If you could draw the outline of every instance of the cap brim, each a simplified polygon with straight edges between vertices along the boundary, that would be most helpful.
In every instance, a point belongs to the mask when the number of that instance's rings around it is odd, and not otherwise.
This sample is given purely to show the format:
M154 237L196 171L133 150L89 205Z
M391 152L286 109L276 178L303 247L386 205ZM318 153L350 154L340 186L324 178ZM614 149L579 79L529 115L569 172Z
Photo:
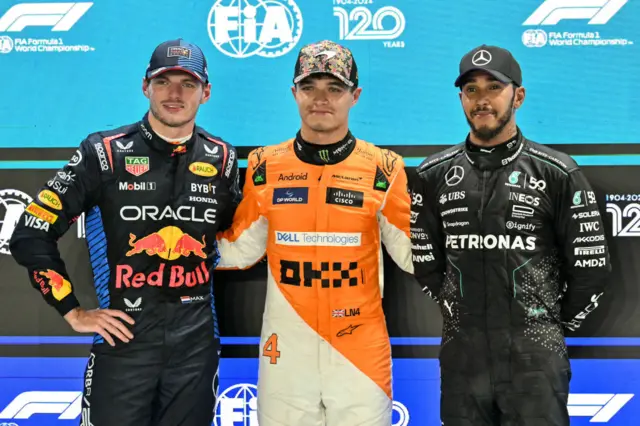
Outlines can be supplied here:
M172 66L170 67L164 67L151 71L147 73L147 79L151 79L169 71L182 71L187 73L193 76L197 79L203 83L207 82L205 77L194 71L180 66Z
M470 73L474 71L482 71L493 76L498 80L505 84L513 83L513 80L504 74L500 72L480 67L476 67L478 68L473 68L468 70L462 74L456 79L454 83L455 87L460 87L468 75Z
M353 87L355 83L347 79L342 75L338 73L333 73L325 71L314 71L310 72L301 74L294 78L293 83L296 84L308 77L312 75L323 74L332 76L337 78L349 87Z

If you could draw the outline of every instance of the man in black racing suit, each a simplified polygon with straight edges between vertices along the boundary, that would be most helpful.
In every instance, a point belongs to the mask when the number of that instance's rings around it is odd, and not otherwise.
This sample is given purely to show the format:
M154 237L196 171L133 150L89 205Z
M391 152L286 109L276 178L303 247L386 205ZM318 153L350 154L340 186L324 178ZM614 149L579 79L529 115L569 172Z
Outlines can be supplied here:
M142 87L150 102L150 111L140 122L115 129L91 134L83 141L73 157L39 192L20 219L10 243L11 251L17 262L26 267L32 284L77 332L96 332L85 374L81 424L88 426L210 425L213 418L219 354L219 338L212 291L212 272L218 261L216 233L229 224L241 197L235 148L194 124L198 107L209 99L210 92L204 56L198 47L181 40L162 43L154 53ZM86 311L80 307L56 243L83 211L86 215L86 239L90 255L99 309Z
M587 315L598 306L610 267L608 250L596 197L583 173L569 156L526 139L515 125L514 113L524 100L520 68L509 52L500 48L482 45L465 55L460 66L460 76L456 82L471 131L466 141L429 158L420 165L412 185L412 246L415 275L423 290L439 302L444 321L440 358L441 374L441 417L443 426L479 426L483 425L524 426L569 426L567 403L571 374L563 328L576 330Z

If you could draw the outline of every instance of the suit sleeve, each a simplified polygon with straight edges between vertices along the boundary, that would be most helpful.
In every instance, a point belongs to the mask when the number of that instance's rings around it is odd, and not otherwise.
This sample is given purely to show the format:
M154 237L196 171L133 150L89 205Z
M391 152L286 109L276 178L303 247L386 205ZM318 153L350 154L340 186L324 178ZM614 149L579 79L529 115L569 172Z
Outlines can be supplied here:
M409 233L410 201L408 190L407 177L403 161L399 157L398 162L398 170L386 194L380 211L378 214L378 220L381 233L381 239L390 256L399 267L406 272L413 273L413 266L411 258L411 243Z
M53 307L62 315L79 306L64 262L61 258L57 242L81 213L89 209L93 204L100 187L101 177L100 168L109 167L105 157L100 165L89 140L85 140L69 162L39 190L34 199L26 208L19 220L10 241L10 250L17 263L27 268L32 286L41 293L47 303Z
M266 255L268 225L267 218L261 213L265 210L261 204L260 192L266 183L266 163L257 163L252 152L249 156L249 160L247 168L242 200L235 211L231 226L225 231L218 233L217 237L220 261L215 269L247 269L259 262Z
M223 231L229 229L232 223L234 215L240 202L243 197L239 179L240 177L237 156L237 152L235 148L230 146L229 151L229 157L224 169L223 174L224 178L227 184L230 196L228 204L225 207L218 230Z
M574 169L562 183L562 189L557 195L556 231L563 261L562 274L566 285L561 304L561 318L564 325L571 330L577 330L586 316L598 306L598 300L603 294L611 268L608 248L602 218L596 200L595 194L586 178L579 169Z
M424 292L437 301L443 283L446 267L445 240L437 205L435 185L426 180L426 174L416 174L411 181L411 215L410 220L411 232L412 256L415 277Z

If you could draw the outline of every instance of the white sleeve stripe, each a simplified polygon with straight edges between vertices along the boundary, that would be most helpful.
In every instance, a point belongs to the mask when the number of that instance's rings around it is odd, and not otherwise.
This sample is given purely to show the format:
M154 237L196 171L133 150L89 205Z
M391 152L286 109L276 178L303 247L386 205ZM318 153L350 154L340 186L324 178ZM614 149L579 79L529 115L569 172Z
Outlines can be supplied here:
M220 253L220 261L216 268L242 269L251 266L260 260L264 255L266 251L268 226L268 220L263 216L261 216L255 221L233 242L223 238L218 241L218 249Z
M411 243L410 239L402 230L391 224L383 213L379 211L378 215L378 219L381 232L381 238L389 254L396 264L403 270L409 273L414 273L412 258Z

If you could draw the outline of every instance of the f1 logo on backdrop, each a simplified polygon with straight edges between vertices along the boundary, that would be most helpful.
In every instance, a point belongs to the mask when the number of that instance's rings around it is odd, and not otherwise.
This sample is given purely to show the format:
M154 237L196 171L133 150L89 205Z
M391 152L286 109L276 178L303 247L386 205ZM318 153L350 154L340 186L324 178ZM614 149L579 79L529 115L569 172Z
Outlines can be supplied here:
M523 25L556 25L560 20L575 19L589 19L588 24L595 25L605 24L626 4L628 0L546 0L534 13L527 18Z
M570 417L591 417L590 423L607 423L633 398L634 394L570 394L568 400L568 409Z
M22 3L12 6L0 19L0 32L20 32L25 28L31 26L47 26L52 27L50 31L69 31L78 20L92 7L93 3L89 2L82 2L78 3Z
M59 414L58 419L63 420L73 420L79 417L82 409L81 404L82 392L76 391L30 391L21 393L0 412L0 419L29 419L32 415L39 414Z
M29 420L32 416L41 414L57 415L57 420L74 420L80 417L82 392L76 391L28 391L20 394L11 401L0 413L0 420ZM237 384L227 388L218 398L215 409L214 426L258 426L257 413L257 386L250 384ZM568 404L569 416L574 417L590 417L590 423L607 423L613 420L617 413L633 398L634 394L570 394ZM410 422L409 412L404 404L394 400L393 405L393 426L408 426Z
M237 384L227 388L221 393L216 402L214 421L213 426L259 426L257 415L257 387L252 384ZM408 426L410 419L409 412L403 404L397 401L393 401L394 421L393 426Z
M524 21L523 26L554 26L562 21L567 22L573 21L581 24L592 25L603 25L608 23L615 14L626 4L628 0L546 0ZM553 27L547 32L541 28L533 29L528 29L522 33L522 43L526 46L532 48L540 48L548 45L555 47L582 47L623 46L634 45L633 41L623 36L613 36L600 32L601 27L587 27L580 31L565 31L557 28L567 28L561 24L557 27Z
M208 32L212 43L219 51L228 56L236 58L245 58L256 55L267 58L281 56L292 50L301 38L303 27L303 21L300 9L293 0L217 0L210 10L208 20Z

